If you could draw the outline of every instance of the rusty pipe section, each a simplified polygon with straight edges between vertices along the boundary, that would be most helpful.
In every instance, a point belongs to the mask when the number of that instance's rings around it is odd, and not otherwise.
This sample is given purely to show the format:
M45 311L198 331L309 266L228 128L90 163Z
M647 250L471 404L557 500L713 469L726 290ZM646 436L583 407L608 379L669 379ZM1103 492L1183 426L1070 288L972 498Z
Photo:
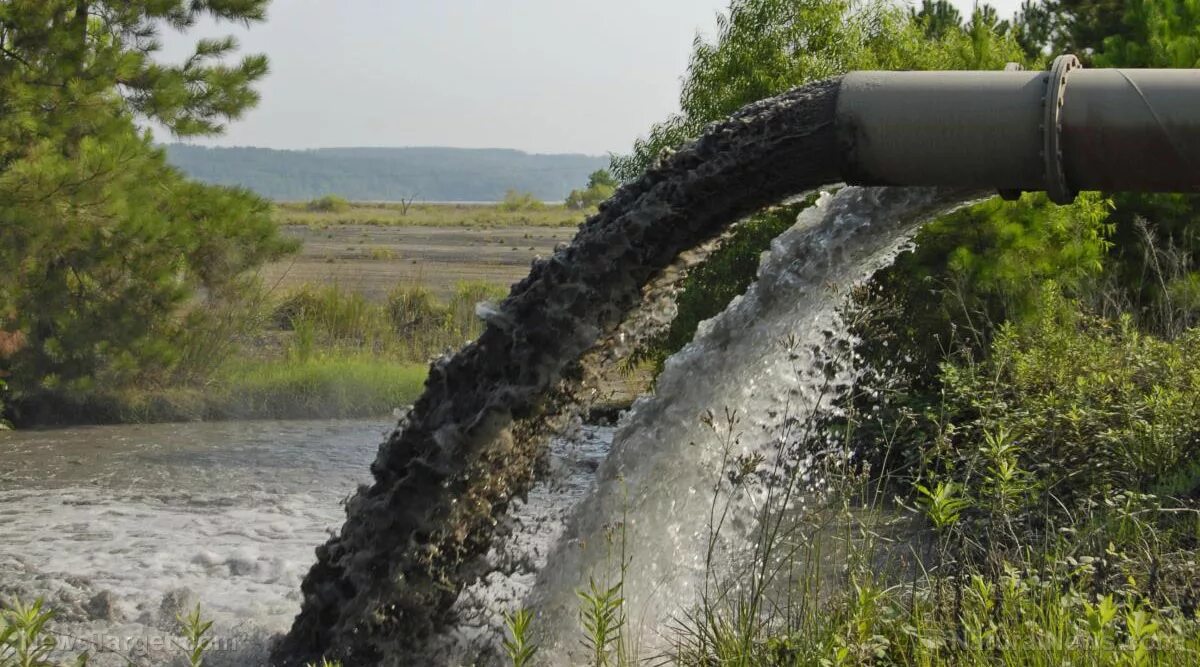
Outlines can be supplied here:
M837 101L837 129L843 157L842 174L847 183L865 185L939 186L994 189L1012 197L1023 191L1046 191L1057 203L1069 203L1081 190L1200 193L1200 70L1110 69L1083 69L1074 56L1060 56L1049 71L857 72L844 76Z

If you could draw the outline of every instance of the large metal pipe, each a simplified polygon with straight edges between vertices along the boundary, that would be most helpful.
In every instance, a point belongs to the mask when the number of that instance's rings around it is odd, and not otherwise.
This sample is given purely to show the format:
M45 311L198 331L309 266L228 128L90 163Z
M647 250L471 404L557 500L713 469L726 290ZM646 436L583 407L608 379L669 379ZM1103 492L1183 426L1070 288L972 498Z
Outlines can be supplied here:
M843 77L837 105L837 126L844 157L842 172L847 183L867 185L907 185L994 188L1011 196L1023 191L1046 191L1055 202L1067 203L1081 190L1200 193L1200 70L1082 69L1074 56L1061 56L1047 72L854 72Z

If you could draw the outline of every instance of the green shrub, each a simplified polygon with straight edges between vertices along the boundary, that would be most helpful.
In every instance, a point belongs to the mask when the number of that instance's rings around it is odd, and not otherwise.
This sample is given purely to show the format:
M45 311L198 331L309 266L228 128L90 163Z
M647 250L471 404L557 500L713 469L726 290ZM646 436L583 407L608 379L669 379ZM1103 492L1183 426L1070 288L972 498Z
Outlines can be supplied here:
M483 330L484 324L475 311L480 302L492 302L500 300L507 295L508 290L500 286L482 281L461 281L456 284L455 292L449 301L448 308L452 329L464 341L476 338Z
M531 639L531 627L533 619L533 613L526 609L518 609L514 613L504 613L504 620L508 635L502 642L502 647L512 667L529 667L538 650L537 646Z
M208 294L204 300L198 302L181 317L181 325L171 338L173 355L170 367L157 375L145 373L138 384L144 386L203 386L217 370L239 353L258 335L265 329L270 318L269 297L256 276L243 276L230 284L226 289Z
M1076 304L1066 301L1053 286L1045 288L1036 314L1025 324L1003 326L986 361L969 365L944 365L942 379L955 431L947 436L951 448L969 454L992 433L1006 433L1022 450L1021 468L1039 470L1040 484L1062 504L1072 508L1074 499L1096 498L1117 491L1146 492L1175 472L1189 467L1200 452L1200 405L1194 398L1200 394L1200 330L1193 329L1171 342L1138 332L1129 317L1113 322L1080 313ZM1198 489L1190 485L1177 490L1189 495ZM963 462L957 463L956 474L967 475Z
M566 199L565 204L568 209L575 210L582 210L596 207L613 195L618 185L616 181L608 171L602 169L592 173L589 177L589 182L587 188L582 190L572 190Z
M933 378L946 353L968 350L977 356L985 353L995 333L1006 322L1019 322L1037 312L1041 284L1051 279L1070 295L1081 295L1093 288L1103 274L1113 228L1108 220L1109 202L1093 194L1080 196L1074 204L1064 207L1055 206L1039 193L1010 202L995 198L942 217L925 225L916 237L912 251L901 254L892 266L875 275L867 300L879 306L872 320L873 331L861 333L868 344L861 351L870 359L881 361L895 359L897 346L912 359L909 366L914 373ZM877 344L888 339L888 348Z
M337 285L319 287L305 286L292 293L279 302L274 309L271 318L276 327L283 330L308 331L318 336L321 342L329 344L337 343L363 345L387 336L388 328L381 309L368 301L362 294L344 289Z
M416 336L421 332L443 328L448 315L444 306L438 302L431 290L426 287L418 285L400 285L392 290L387 297L386 306L390 323L394 330L402 336Z
M307 210L313 212L326 212L330 213L343 212L347 211L351 208L351 204L345 199L337 195L326 195L310 201L305 205Z
M404 351L405 357L417 360L424 360L466 342L453 327L452 314L446 304L438 300L427 287L416 285L400 285L389 293L385 306L389 323Z
M1200 362L1193 362L1199 331L1168 341L1149 339L1129 326L1080 315L1076 305L1048 287L1026 327L1004 326L986 363L945 365L943 405L913 419L926 422L928 438L894 437L906 429L890 420L904 415L852 415L851 422L879 419L888 434L877 443L904 463L880 466L830 444L841 440L820 429L806 439L807 464L781 476L769 475L761 489L753 555L730 571L709 571L704 595L669 628L673 665L872 665L876 664L1189 665L1200 659L1200 620L1195 613L1200 586L1194 552L1200 540L1195 453L1199 423L1194 405ZM714 479L745 479L740 462L733 460ZM803 508L788 503L789 487L805 496ZM731 436L714 427L718 438L738 442L731 424Z
M502 210L511 212L522 211L537 211L545 208L545 203L538 199L531 192L519 192L513 189L507 190L503 200L499 205Z
M383 304L373 303L360 294L336 286L318 287L306 286L282 299L274 308L271 319L277 329L293 332L290 340L292 356L302 362L315 350L334 350L367 352L403 360L426 361L430 357L460 346L477 337L483 331L483 323L475 312L478 302L497 300L507 293L502 287L480 281L459 282L449 301L442 303L426 287L415 285L401 285L393 289Z
M43 609L43 601L39 599L28 605L18 600L7 606L0 609L0 667L55 667L48 659L57 646L57 640L49 631L47 626L54 617L53 611Z
M317 288L310 285L305 285L285 296L276 303L271 312L270 323L274 328L281 330L292 330L295 322L306 314L317 310L318 304Z
M1200 391L1200 329L1187 329L1172 340L1141 332L1128 314L1112 320L1091 313L1055 283L1045 284L1032 308L1021 320L1001 325L982 355L955 355L941 364L935 379L903 372L904 364L885 365L868 375L858 394L846 401L852 417L838 422L861 453L898 477L913 480L930 490L938 479L970 491L974 500L970 520L987 522L1002 514L1009 525L994 533L982 527L974 532L975 543L1019 533L1046 536L1052 525L1063 526L1092 511L1099 500L1122 494L1149 494L1182 501L1200 496L1200 468L1194 464L1200 452L1200 405L1193 399Z

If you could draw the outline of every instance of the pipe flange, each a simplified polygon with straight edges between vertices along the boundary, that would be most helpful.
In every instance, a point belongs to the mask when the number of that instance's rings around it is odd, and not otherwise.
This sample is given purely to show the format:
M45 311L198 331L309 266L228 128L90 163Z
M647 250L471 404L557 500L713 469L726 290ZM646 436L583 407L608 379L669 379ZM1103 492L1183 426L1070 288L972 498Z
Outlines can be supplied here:
M1069 204L1076 198L1077 192L1069 186L1064 169L1061 143L1062 113L1068 76L1071 71L1082 68L1080 61L1073 55L1063 55L1056 58L1050 70L1044 102L1045 115L1043 129L1044 141L1043 150L1046 190L1050 200L1057 204Z

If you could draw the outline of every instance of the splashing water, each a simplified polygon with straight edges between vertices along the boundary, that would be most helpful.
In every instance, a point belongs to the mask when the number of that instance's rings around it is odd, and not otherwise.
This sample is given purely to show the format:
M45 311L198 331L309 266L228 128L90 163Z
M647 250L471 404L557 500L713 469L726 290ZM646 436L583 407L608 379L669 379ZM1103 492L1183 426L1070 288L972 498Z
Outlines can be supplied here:
M921 190L843 188L836 196L822 194L816 205L804 211L794 227L776 239L760 267L757 282L721 314L701 325L693 342L669 359L657 382L654 396L640 399L622 421L592 497L582 504L540 579L527 605L538 613L545 664L581 664L577 594L592 577L608 585L623 577L627 636L651 653L662 648L658 631L696 602L707 573L745 566L755 544L751 535L765 500L763 487L734 499L728 473L739 462L760 462L758 467L772 468L781 452L793 455L797 432L789 427L829 405L855 381L856 371L845 355L855 342L838 314L847 292L889 263L922 222L963 200L963 194ZM714 430L727 431L736 408L736 440L715 437Z
M569 247L534 265L533 270L489 316L487 329L477 341L432 367L424 395L379 452L372 469L374 484L362 487L347 505L347 520L339 534L317 550L318 561L303 582L303 606L289 634L273 651L276 664L299 665L325 657L356 665L410 662L414 651L439 628L451 621L450 610L462 587L482 574L494 527L513 498L527 492L543 454L546 436L571 415L583 369L578 364L594 346L610 337L643 300L643 289L683 253L717 236L728 224L762 207L837 178L838 149L834 121L839 80L819 82L746 107L620 190L584 225Z
M347 503L347 520L339 534L317 550L317 562L304 580L302 612L273 653L274 663L287 667L331 657L353 665L421 663L428 640L453 622L459 593L489 573L496 529L513 500L527 494L545 457L545 442L585 405L599 366L623 355L671 312L661 297L688 253L704 246L736 220L767 205L837 179L839 160L835 113L839 80L820 82L747 106L621 189L580 230L570 246L539 262L501 305L480 311L489 324L478 340L432 366L425 393L380 450L372 468L374 480ZM689 447L699 406L736 405L750 416L756 440L742 443L747 452L769 452L770 425L785 407L813 409L823 402L811 389L826 371L803 345L793 350L792 365L805 369L794 385L787 384L775 339L797 329L805 345L819 343L817 333L839 331L827 284L850 286L883 265L920 221L945 205L934 193L850 190L822 203L779 242L754 291L700 332L701 340L673 359L656 389L665 400L642 403L627 420L596 502L581 513L577 533L594 546L616 513L616 485L633 490L632 505L643 520L633 541L644 539L654 555L638 563L640 605L653 612L650 591L686 592L702 560L699 490L713 471L713 452ZM594 568L596 551L561 549L546 581ZM558 618L573 586L546 584L540 597ZM745 540L732 537L713 552L731 564ZM835 374L823 381L833 391L850 380ZM748 518L734 515L733 526L742 532Z

